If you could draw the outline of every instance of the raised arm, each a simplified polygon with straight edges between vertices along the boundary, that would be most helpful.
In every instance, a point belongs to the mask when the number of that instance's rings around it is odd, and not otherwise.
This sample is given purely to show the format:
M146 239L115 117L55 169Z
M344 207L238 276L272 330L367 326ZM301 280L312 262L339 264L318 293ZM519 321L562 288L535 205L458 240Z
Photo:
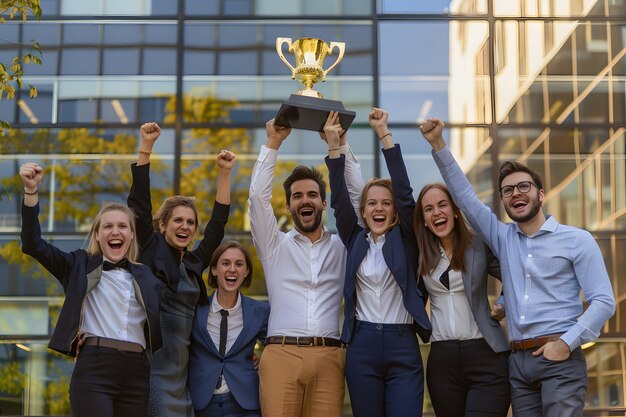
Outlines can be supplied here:
M209 265L211 257L214 251L220 244L223 239L226 225L229 217L230 205L230 188L231 172L235 162L236 156L233 152L226 150L221 150L216 157L216 162L219 168L217 182L217 187L216 198L210 219L205 229L203 238L193 251L194 255L202 262L204 270Z
M156 239L152 221L152 209L150 185L150 158L154 144L160 135L161 130L157 123L152 122L141 125L141 142L138 153L137 162L131 165L132 177L132 183L127 202L128 206L133 210L136 216L136 221L137 237L139 245L142 250L146 249Z
M414 241L415 237L413 229L413 215L415 204L413 193L404 161L402 157L400 146L394 143L391 133L388 128L388 114L385 110L378 108L374 108L369 115L369 123L379 138L383 147L383 153L392 182L393 195L403 234L407 238Z
M345 132L339 123L338 113L334 112L330 112L324 127L324 134L328 144L329 148L328 156L326 162L329 172L329 177L331 192L331 206L334 210L338 233L345 246L349 245L351 239L362 229L358 224L358 208L356 212L350 197L346 183L345 170L345 156L340 154L340 138Z
M262 147L253 169L250 186L248 204L251 232L256 250L260 260L264 260L271 254L277 243L279 231L271 203L273 179L278 150L282 143L289 135L291 129L274 125L274 118L266 123L267 143Z
M22 226L21 231L22 251L35 259L59 280L65 289L67 287L69 274L74 257L72 254L64 252L42 239L41 233L41 229L38 217L39 212L38 193L38 189L44 177L44 169L36 163L26 163L21 166L19 173L24 187L24 198L22 208Z
M507 226L500 222L491 209L479 200L471 185L446 145L442 135L444 124L440 119L429 119L420 126L420 130L433 149L433 157L446 184L455 202L463 212L471 226L490 248L499 259L500 256L499 231Z

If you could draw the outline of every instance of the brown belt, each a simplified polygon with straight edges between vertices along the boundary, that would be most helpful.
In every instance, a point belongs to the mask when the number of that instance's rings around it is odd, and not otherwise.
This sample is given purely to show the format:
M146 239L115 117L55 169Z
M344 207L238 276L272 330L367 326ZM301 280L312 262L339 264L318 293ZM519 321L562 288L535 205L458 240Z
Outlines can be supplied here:
M138 352L143 352L145 349L139 344L132 342L113 339L101 337L89 337L84 340L84 345L94 345L103 347L112 348L122 351Z
M270 344L274 344L293 345L303 347L321 346L338 347L342 347L342 342L338 339L323 337L304 337L282 336L272 336L266 338L266 345Z
M525 350L539 348L550 342L558 340L563 333L558 333L560 334L555 334L540 336L533 338L510 342L510 346L512 350Z

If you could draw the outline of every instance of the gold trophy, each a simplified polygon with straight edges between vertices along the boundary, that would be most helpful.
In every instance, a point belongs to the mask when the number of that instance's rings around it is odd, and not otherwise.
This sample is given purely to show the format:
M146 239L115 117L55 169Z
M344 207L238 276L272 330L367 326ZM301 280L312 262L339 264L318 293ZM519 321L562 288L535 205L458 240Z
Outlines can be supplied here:
M315 131L322 131L328 115L331 110L338 111L340 123L344 129L348 129L356 115L353 111L346 110L342 103L338 101L324 99L321 94L313 89L313 85L320 81L324 82L328 73L343 59L346 44L342 42L333 42L329 45L320 39L312 38L302 38L292 42L292 38L276 38L276 49L280 58L290 69L292 73L291 78L300 81L306 88L290 96L289 100L283 103L275 119L276 125ZM335 62L326 69L322 68L326 55L330 55L336 47L338 51L338 56ZM284 43L288 44L289 51L295 55L295 68L283 55L282 47Z

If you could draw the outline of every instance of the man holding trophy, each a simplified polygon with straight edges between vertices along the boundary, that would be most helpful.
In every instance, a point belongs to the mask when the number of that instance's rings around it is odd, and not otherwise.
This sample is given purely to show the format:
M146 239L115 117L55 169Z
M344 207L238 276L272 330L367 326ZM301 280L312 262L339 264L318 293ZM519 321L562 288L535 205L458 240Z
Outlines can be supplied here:
M286 233L280 230L270 202L272 195L272 182L279 148L293 127L321 131L331 108L325 110L324 105L341 103L322 99L312 94L285 103L286 110L266 124L267 144L262 147L252 173L249 198L249 215L253 241L264 270L271 309L265 349L259 367L261 411L262 415L274 417L341 417L344 398L344 350L339 339L339 319L342 297L346 252L340 239L328 231L322 223L322 214L326 207L326 185L319 171L302 165L295 168L283 183L288 208L295 226ZM312 92L310 80L320 80L328 72L321 69L323 60L329 49L328 45L318 39L307 38L291 44L290 48L296 55L297 66L292 71ZM349 191L353 204L358 204L358 197L363 186L359 164L346 142L344 132L339 149L346 157L345 175L353 186ZM355 114L344 110L344 115L347 127ZM279 38L276 46L279 51L284 39ZM323 120L319 127L316 122L321 116Z

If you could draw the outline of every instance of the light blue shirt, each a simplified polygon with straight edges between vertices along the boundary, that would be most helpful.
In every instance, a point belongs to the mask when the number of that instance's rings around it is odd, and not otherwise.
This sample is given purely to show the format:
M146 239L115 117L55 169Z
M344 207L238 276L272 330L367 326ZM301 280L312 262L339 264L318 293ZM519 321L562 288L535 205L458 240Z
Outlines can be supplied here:
M476 232L490 247L500 261L509 336L509 340L516 341L554 333L564 333L560 338L569 345L571 350L598 337L602 326L615 313L615 301L609 277L599 247L588 231L560 224L550 215L540 229L532 236L526 235L516 223L504 223L498 220L489 207L481 202L448 148L444 148L432 154L455 202L461 209ZM580 293L581 289L590 306L584 312Z

